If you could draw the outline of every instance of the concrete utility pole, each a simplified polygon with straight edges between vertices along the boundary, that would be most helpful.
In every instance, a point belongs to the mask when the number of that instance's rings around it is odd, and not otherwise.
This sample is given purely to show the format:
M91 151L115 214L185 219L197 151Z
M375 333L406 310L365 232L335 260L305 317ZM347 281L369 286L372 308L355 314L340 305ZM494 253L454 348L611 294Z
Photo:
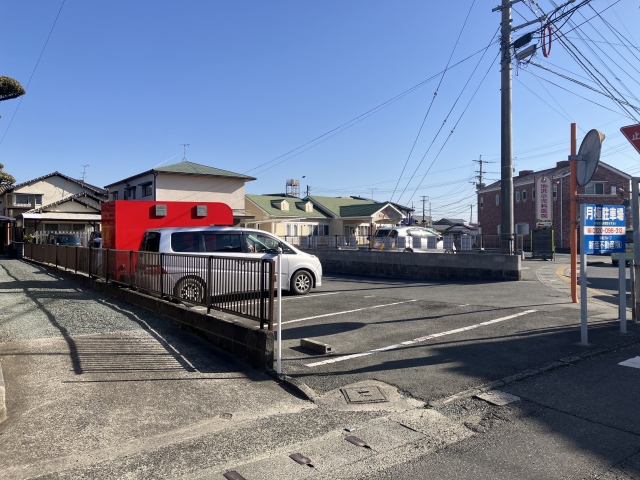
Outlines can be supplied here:
M425 207L426 199L429 197L425 196L421 196L422 201L423 205L422 212L423 219L423 223L427 224L426 223L425 210Z
M471 211L470 216L470 222L469 222L470 224L474 222L472 222L473 212L473 204L471 204L470 207Z
M501 253L506 254L513 254L514 232L514 220L512 138L512 42L511 37L512 27L511 8L512 2L508 0L502 0L501 47L501 203Z

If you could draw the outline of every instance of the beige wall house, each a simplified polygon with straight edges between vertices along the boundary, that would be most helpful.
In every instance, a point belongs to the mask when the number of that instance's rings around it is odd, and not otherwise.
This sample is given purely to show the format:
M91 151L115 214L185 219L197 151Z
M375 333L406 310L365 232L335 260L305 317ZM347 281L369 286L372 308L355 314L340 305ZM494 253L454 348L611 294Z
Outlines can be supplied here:
M310 201L314 207L329 216L329 235L352 236L371 236L371 227L377 228L384 225L395 225L402 221L404 214L395 206L388 202L376 202L371 200L349 197L334 197L308 196L302 201Z
M187 161L182 161L177 163L152 169L110 184L105 187L108 191L110 200L141 200L221 202L230 206L233 211L235 223L245 219L245 183L256 178Z
M330 220L328 215L316 209L311 201L289 196L267 195L246 195L245 211L247 216L253 218L241 223L245 226L260 229L284 238L290 236L306 236L311 235L324 236L329 235L329 226Z
M45 231L88 231L100 229L101 212L101 203L106 200L106 190L56 172L29 181L14 185L6 185L0 188L0 205L4 216L16 217L15 240L21 240L22 235Z

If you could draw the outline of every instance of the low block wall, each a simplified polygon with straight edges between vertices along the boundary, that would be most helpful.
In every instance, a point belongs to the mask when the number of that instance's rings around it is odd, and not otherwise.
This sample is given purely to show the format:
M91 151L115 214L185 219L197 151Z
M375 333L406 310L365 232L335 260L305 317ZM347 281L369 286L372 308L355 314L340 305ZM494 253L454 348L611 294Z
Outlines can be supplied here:
M304 250L318 257L322 264L324 273L334 273L412 279L450 279L508 281L516 281L521 279L521 256L515 255L460 253L456 254L432 253L368 251L363 250L315 249Z
M109 283L40 263L27 260L31 263L48 269L53 272L70 278L85 286L167 317L184 329L201 337L225 351L256 368L263 370L273 369L274 353L274 334L270 331L260 329L258 325L254 327L234 320L232 315L214 311L210 314L194 311L184 306Z

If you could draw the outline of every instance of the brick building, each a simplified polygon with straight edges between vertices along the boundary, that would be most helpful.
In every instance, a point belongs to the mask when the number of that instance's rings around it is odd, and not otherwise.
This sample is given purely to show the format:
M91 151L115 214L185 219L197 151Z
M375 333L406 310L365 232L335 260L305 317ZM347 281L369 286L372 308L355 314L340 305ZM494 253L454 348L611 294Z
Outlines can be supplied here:
M555 244L557 249L569 249L570 187L570 168L569 161L558 161L556 167L536 172L532 170L522 170L514 179L514 221L516 234L526 235L524 247L528 246L528 236L531 229L535 228L536 214L535 183L538 178L545 176L551 179L552 189L553 228L555 232ZM601 161L598 168L589 184L583 187L578 187L579 203L622 204L630 198L630 184L631 176ZM501 182L497 181L478 190L477 194L478 208L478 225L482 234L500 234L501 212Z

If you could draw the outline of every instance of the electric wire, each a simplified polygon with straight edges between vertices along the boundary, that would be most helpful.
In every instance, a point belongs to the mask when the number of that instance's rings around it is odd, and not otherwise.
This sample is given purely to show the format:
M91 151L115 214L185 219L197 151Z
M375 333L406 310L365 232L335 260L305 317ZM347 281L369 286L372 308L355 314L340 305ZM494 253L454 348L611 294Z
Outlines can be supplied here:
M428 108L415 139L413 143L400 175L390 199L392 201L400 181L401 176L402 177L422 131L426 121L445 76L449 65L457 47L476 0L473 0L468 12L450 55L437 87L434 93Z
M417 191L437 159L453 134L457 126L464 116L468 108L475 97L480 88L483 84L486 78L494 64L495 60L499 57L499 52L490 64L489 68L478 85L458 119L445 141L431 163L425 174L422 177L420 181L416 190ZM413 197L413 194L409 199L410 202Z
M494 38L496 37L498 30L496 30L481 57L475 66L464 85L459 94L436 133L413 173L410 179L405 186L402 193L398 196L398 202L405 193L412 180L416 174L433 145L460 99L470 82L491 45L493 45ZM490 64L493 65L493 60Z
M28 91L31 81L34 75L39 64L43 54L48 44L50 38L56 25L61 12L66 0L63 0L61 5L56 16L52 26L42 49L32 72L26 85L25 90ZM21 96L2 137L0 140L0 144L1 146L5 138L20 107L24 96Z

